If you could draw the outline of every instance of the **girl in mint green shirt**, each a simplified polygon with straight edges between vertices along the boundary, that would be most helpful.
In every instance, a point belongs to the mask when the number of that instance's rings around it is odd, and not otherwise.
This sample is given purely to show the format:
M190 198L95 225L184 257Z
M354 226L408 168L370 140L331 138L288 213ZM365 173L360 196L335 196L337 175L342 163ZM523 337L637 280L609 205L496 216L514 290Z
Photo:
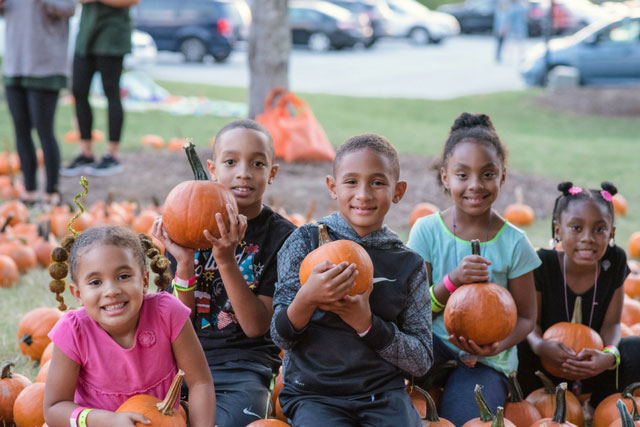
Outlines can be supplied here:
M515 345L524 340L535 324L536 312L533 270L540 265L540 261L524 232L505 221L492 207L506 178L506 152L488 116L463 113L454 123L443 151L440 173L442 185L453 201L453 207L418 220L411 231L408 246L418 252L425 260L432 289L434 363L432 371L448 360L455 359L459 365L447 376L440 412L442 416L457 425L462 425L469 420L480 415L473 394L475 384L484 385L483 394L492 411L505 404L507 393L507 375L517 369L517 351ZM504 340L486 345L479 345L465 338L449 335L444 326L441 306L445 306L450 295L461 285L488 281L495 283L508 289L514 298L518 313L516 327ZM472 255L470 240L480 239L480 255Z

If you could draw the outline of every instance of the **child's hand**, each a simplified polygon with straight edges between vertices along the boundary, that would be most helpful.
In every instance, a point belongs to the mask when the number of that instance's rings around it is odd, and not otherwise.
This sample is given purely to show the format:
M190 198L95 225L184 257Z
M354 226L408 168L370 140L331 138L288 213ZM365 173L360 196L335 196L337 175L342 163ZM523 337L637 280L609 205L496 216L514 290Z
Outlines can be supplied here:
M467 339L461 336L457 337L451 334L449 337L450 342L462 350L472 355L477 356L482 356L484 357L493 356L505 350L500 347L499 342L495 342L491 344L484 345L480 345L476 344L473 340Z
M307 305L315 307L322 305L330 304L344 298L355 284L355 279L358 273L355 263L350 265L346 262L335 265L327 261L325 261L314 268L307 281L301 288L296 298L301 298Z
M132 412L118 412L114 413L112 425L116 426L131 427L135 427L137 422L144 424L150 424L150 420L149 420L143 415L138 413Z
M370 325L371 327L372 317L369 301L369 297L373 289L373 285L365 292L354 296L348 295L341 299L328 304L322 304L317 307L323 310L334 312L346 323L359 333L365 332Z
M539 357L544 359L560 369L564 370L563 364L567 361L573 359L575 360L577 356L573 349L558 341L548 340L542 340L537 349L537 354Z
M562 365L563 370L567 373L580 380L592 377L599 374L612 366L613 366L612 355L592 348L585 348L573 358L567 359Z
M449 278L453 284L453 285L457 287L465 284L487 282L490 277L488 267L492 263L479 255L469 255L464 257L458 266L453 271L449 273Z
M220 238L215 238L208 230L204 230L204 236L212 245L212 254L218 265L225 262L236 264L235 257L235 251L238 244L245 234L247 227L247 220L246 216L239 214L231 204L227 204L226 208L229 215L230 226L228 231L225 225L223 217L221 213L216 213L215 217L220 235Z
M193 263L195 251L194 249L184 247L171 240L163 226L162 217L158 216L154 221L151 230L151 234L161 242L165 247L165 249L173 255L178 263Z

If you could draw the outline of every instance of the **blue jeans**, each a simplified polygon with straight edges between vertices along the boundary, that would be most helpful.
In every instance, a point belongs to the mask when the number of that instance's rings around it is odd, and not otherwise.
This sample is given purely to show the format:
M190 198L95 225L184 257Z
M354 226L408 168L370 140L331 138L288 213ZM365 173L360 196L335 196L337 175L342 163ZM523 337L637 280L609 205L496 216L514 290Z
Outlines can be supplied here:
M479 416L479 410L474 397L474 390L476 383L483 386L482 393L491 411L495 414L498 406L504 406L508 390L508 381L505 375L486 365L478 362L472 369L465 366L459 359L458 354L445 345L441 339L433 335L434 364L427 375L449 360L455 360L459 363L448 376L444 384L444 389L439 410L439 415L457 426L461 426L468 421ZM424 377L415 381L419 385L424 381Z

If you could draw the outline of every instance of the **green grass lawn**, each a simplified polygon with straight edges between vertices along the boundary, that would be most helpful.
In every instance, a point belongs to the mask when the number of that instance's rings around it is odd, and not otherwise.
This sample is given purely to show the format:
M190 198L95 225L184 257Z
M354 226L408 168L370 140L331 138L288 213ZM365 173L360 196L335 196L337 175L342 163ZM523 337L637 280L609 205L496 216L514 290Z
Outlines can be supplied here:
M452 122L463 111L484 112L490 115L509 152L509 168L514 171L542 176L559 181L568 179L582 185L598 187L601 180L610 180L616 184L629 203L629 216L617 219L617 240L624 248L630 233L640 229L640 191L637 162L640 157L640 120L616 119L569 114L536 106L530 101L539 91L525 91L466 97L441 101L394 99L357 98L301 93L301 97L309 103L334 145L338 145L352 135L367 132L379 133L391 140L400 152L434 156L440 153ZM0 306L7 315L0 329L0 361L16 359L18 370L34 377L37 366L18 355L16 332L19 319L26 311L41 305L55 306L55 300L48 290L48 277L45 271L35 271L21 279L21 283L13 289L0 289ZM140 137L151 132L169 138L176 136L193 137L196 145L207 146L212 135L231 119L207 116L176 116L161 112L127 113L122 150L133 152L140 149ZM242 102L246 100L246 90L240 89L163 82L163 86L173 94L206 96L211 98ZM14 141L13 130L6 104L0 104L0 147L4 141ZM61 140L65 132L71 129L73 107L60 106L56 119L56 131ZM526 230L535 246L549 240L549 224L545 221L539 221ZM96 127L105 131L106 110L95 110ZM62 143L63 157L67 160L75 154L77 146ZM97 150L104 150L103 144Z

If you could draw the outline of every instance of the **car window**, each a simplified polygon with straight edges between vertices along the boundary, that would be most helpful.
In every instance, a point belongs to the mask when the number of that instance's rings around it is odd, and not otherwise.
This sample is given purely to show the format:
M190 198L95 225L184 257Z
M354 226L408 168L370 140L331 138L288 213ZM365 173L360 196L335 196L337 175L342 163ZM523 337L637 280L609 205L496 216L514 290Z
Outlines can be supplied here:
M177 11L177 7L172 0L156 0L152 1L144 1L132 9L132 15L138 18L148 20L157 20L166 21L175 18Z
M180 9L180 17L185 20L194 20L211 19L215 19L216 15L215 2L193 0L184 2L182 7Z
M600 42L619 43L623 43L636 42L640 41L640 20L625 20L614 24L600 33L598 38Z

